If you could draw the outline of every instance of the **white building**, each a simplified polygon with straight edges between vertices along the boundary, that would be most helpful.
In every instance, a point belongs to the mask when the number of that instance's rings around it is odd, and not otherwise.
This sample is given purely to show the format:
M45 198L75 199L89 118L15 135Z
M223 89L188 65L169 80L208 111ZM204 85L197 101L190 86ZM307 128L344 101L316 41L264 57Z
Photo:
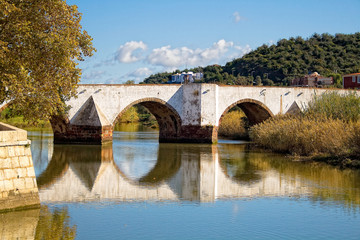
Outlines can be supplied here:
M187 72L188 73L182 72L181 74L179 73L172 75L171 82L172 83L183 83L187 81L188 82L194 82L194 80L198 80L202 79L203 75L203 73L197 72L199 73Z

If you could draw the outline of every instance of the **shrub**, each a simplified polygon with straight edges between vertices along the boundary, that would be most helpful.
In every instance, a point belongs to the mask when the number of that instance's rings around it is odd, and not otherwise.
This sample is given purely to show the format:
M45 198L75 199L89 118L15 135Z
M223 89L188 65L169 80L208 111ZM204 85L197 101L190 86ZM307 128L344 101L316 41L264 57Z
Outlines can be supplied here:
M285 115L277 116L262 123L252 127L250 131L250 138L259 145L277 152L285 152L300 155L341 155L353 152L360 153L360 123L358 122L360 114L360 99L355 92L347 94L341 95L334 92L326 92L320 96L316 96L309 104L308 108L303 115L295 116Z
M253 141L259 145L277 152L285 152L298 155L312 155L321 154L340 155L350 151L350 141L352 134L352 128L349 124L345 124L344 121L337 119L329 119L305 117L281 116L277 116L251 128L250 137Z
M307 109L305 113L308 116L320 116L328 118L337 119L343 120L348 122L351 121L355 122L359 120L360 112L360 98L353 92L346 94L339 94L333 91L329 91L319 96L315 96L313 100L309 104Z
M246 115L240 110L235 110L229 112L222 117L221 122L218 133L221 136L229 138L233 138L237 139L242 138L248 138L247 121Z
M119 122L126 123L137 122L139 121L139 117L135 107L130 107L128 110L121 115Z

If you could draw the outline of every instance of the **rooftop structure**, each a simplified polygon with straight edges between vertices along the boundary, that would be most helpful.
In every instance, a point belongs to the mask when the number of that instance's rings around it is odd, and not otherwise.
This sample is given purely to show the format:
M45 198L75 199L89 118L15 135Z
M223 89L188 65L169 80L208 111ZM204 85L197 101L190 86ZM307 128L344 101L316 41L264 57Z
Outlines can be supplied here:
M332 77L325 77L316 72L315 72L308 75L306 75L303 77L298 77L292 80L290 84L292 86L311 87L320 87L328 85L332 85L334 83Z

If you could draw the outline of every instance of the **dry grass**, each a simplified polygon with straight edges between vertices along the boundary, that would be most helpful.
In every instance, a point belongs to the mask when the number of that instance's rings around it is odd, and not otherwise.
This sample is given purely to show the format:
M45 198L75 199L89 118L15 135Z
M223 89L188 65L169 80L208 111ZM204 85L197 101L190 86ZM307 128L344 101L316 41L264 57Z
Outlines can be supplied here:
M235 139L241 139L248 138L247 122L245 114L240 110L236 110L234 111L229 112L221 118L221 123L219 129L218 134L223 137Z
M253 141L259 145L277 152L285 152L297 155L311 156L323 154L334 155L340 155L349 153L352 149L352 143L354 136L354 129L352 123L348 123L339 119L305 117L283 116L278 116L274 118L252 127L250 132L250 136ZM360 143L360 133L359 135L359 145Z
M343 156L351 154L360 154L360 122L357 121L360 119L360 98L354 93L342 95L333 92L329 92L320 96L316 96L309 104L307 111L303 115L295 116L284 115L282 116L277 116L251 128L250 133L250 138L257 144L261 146L277 152L287 152L295 155L310 156L319 156L323 155L332 156Z

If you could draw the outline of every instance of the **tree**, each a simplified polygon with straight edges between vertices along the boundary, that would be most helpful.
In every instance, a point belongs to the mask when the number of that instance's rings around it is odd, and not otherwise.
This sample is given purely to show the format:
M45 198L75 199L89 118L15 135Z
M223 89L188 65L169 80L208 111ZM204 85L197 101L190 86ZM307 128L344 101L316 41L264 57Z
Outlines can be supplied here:
M135 81L133 80L128 80L123 84L135 84Z
M262 80L260 76L258 74L255 79L255 85L260 86L262 85Z
M95 50L92 44L92 38L83 30L80 24L81 16L76 6L68 6L64 0L0 0L0 101L11 100L14 107L22 112L26 120L50 119L52 115L63 114L66 110L65 101L76 95L76 84L80 81L81 71L76 65L87 56L91 56Z

